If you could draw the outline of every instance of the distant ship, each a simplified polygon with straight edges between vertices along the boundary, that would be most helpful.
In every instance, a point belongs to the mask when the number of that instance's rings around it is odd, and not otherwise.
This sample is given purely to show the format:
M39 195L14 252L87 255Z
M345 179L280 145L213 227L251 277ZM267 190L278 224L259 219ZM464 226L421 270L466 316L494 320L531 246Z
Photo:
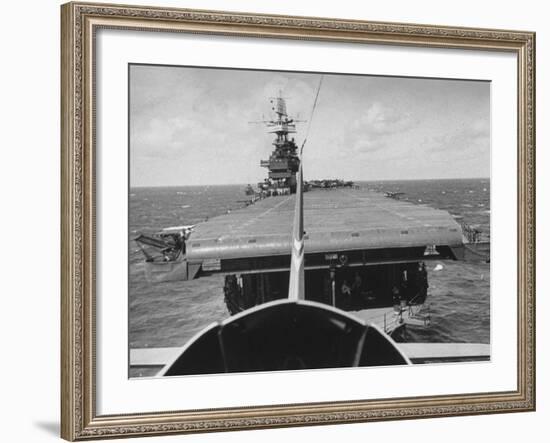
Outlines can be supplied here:
M146 350L134 350L133 357L134 364L156 361L165 365L162 375L324 367L356 366L487 358L489 345L473 344L395 344L391 338L407 324L430 326L430 311L424 305L428 295L427 262L434 260L463 260L471 257L475 247L469 244L460 226L448 212L399 200L400 193L380 193L357 188L353 182L337 179L302 182L299 175L301 160L295 140L290 135L296 133L295 120L288 116L285 99L280 95L272 99L275 119L263 121L274 136L272 156L259 164L268 169L268 177L254 190L249 184L245 193L252 198L245 207L192 226L161 231L157 236L140 235L136 240L144 252L147 280L154 284L165 281L186 281L216 274L225 275L223 294L229 312L233 317L204 331L184 348L166 351L163 358ZM298 212L303 225L302 252L303 296L289 305L289 291L293 292L291 266ZM300 357L313 339L313 331L328 344L323 355ZM378 353L371 351L369 362L363 355L362 335L369 328ZM223 356L231 352L239 362L223 362ZM257 347L245 348L241 340L257 343ZM342 326L329 333L326 329L330 324ZM330 348L330 343L341 347L342 353ZM486 257L486 251L472 258L479 260ZM280 356L273 362L269 352ZM219 341L225 336L228 349ZM290 336L284 333L289 328L295 332ZM270 346L262 349L261 340ZM255 358L245 352L258 354Z

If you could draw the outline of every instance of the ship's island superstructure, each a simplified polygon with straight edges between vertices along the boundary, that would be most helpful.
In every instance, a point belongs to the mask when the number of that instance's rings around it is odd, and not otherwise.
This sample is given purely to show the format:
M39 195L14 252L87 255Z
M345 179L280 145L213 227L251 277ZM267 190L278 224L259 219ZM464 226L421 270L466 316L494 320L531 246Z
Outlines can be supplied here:
M268 169L268 176L264 182L258 184L260 191L267 191L282 194L296 193L296 174L298 170L300 161L297 152L298 148L293 137L291 139L290 135L296 133L296 121L287 114L287 111L285 99L280 95L271 99L272 109L276 117L274 119L263 121L267 126L269 133L275 134L275 138L273 142L274 148L268 160L261 160L260 165Z

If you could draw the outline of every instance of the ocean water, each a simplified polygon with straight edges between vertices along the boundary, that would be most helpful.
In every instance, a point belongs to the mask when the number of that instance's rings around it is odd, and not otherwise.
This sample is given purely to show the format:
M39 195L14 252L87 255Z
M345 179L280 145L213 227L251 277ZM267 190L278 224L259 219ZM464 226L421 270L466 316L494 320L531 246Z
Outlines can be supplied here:
M244 205L244 185L210 186L157 188L132 188L130 192L129 209L129 345L133 348L182 346L194 335L210 323L227 318L228 314L223 298L223 276L214 276L186 282L148 283L144 277L143 257L133 239L140 233L155 232L165 227L198 223ZM407 326L405 340L413 342L455 342L490 343L490 263L440 262L428 261L429 295L426 303L430 309L432 322L429 328ZM483 240L490 240L490 179L465 179L461 180L436 180L361 182L357 183L362 189L386 192L404 192L400 199L448 211L459 221L481 229ZM154 375L149 371L140 369L131 371L131 376Z

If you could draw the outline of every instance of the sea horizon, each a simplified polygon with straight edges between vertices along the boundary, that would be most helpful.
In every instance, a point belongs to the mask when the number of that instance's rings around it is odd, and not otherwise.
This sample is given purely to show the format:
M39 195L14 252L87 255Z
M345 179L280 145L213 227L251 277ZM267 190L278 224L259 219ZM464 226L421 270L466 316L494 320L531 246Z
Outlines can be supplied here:
M414 182L437 181L460 181L483 180L491 180L491 177L477 177L455 178L436 178L414 179L409 178L405 179L388 179L366 180L350 180L334 177L317 179L319 178L305 180L305 181L320 180L335 180L352 181L355 183L373 183ZM162 188L166 189L173 188L196 187L212 187L235 186L245 186L254 184L257 182L242 182L240 183L205 184L192 184L170 185L146 185L130 186L129 189L137 189Z

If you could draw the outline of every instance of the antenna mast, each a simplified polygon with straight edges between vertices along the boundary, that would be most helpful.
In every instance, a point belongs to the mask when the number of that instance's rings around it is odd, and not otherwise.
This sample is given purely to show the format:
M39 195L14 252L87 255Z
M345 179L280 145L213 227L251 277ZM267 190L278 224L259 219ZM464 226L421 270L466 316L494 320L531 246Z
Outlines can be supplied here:
M303 168L302 155L313 116L317 103L323 77L321 76L318 87L309 122L308 129L300 150L299 165L293 227L292 241L291 264L289 282L289 289L288 298L295 301L305 299L304 251L304 232L303 209Z

